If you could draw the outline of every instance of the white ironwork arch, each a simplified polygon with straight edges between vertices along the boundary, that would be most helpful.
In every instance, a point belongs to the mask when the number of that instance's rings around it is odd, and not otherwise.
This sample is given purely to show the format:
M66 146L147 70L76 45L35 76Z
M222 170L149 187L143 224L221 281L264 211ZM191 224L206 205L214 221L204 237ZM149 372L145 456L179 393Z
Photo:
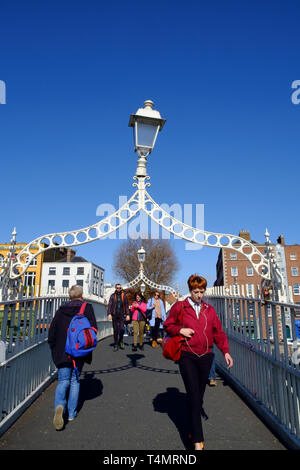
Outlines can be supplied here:
M146 169L147 159L152 150L139 149L138 154L138 163L133 185L137 190L127 202L113 214L88 227L77 230L48 234L37 238L25 246L19 253L15 254L14 246L11 246L10 252L7 258L0 268L0 287L22 276L34 258L45 251L54 248L63 248L82 245L106 237L127 223L142 210L155 222L170 233L177 237L199 245L217 248L229 248L243 254L248 260L258 274L265 280L277 279L279 284L283 280L278 267L268 250L268 238L266 256L258 250L255 245L241 237L230 234L225 234L201 230L188 225L170 215L155 202L145 189L150 185ZM151 104L151 114L160 114L152 109L154 103L147 101L144 106ZM139 110L137 116L146 114ZM164 120L160 119L161 128ZM16 240L14 234L12 242Z
M79 246L102 238L112 233L128 222L142 210L155 222L172 234L193 243L205 246L219 248L228 248L238 251L246 257L259 275L263 278L270 279L270 261L250 242L236 235L219 233L201 230L188 225L175 218L158 205L146 191L146 187L150 185L148 176L142 178L135 176L134 179L138 181L132 184L138 187L136 191L128 201L114 213L101 220L95 224L78 230L47 234L35 239L28 244L16 255L14 260L10 264L10 278L15 279L22 276L33 259L41 253L53 248ZM39 247L36 252L32 254L33 247Z
M167 285L163 285L155 283L155 282L150 280L144 273L142 270L133 280L122 286L124 290L125 289L134 288L135 286L144 282L150 287L154 289L156 289L160 291L167 291L171 293L175 296L177 297L178 296L178 292L173 288Z

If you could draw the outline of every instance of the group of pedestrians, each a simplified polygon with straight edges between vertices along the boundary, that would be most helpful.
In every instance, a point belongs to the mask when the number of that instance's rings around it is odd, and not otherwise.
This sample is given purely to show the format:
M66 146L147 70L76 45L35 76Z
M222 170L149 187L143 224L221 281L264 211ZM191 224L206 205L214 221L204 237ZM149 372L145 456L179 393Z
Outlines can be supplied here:
M203 416L203 400L207 382L211 378L214 361L213 344L223 353L228 368L233 367L233 360L229 352L228 341L214 307L203 301L208 281L196 274L190 276L188 280L189 296L183 301L177 301L173 305L167 318L163 304L157 291L147 304L141 293L136 293L133 303L129 308L127 295L122 289L121 285L117 283L115 291L110 298L108 309L108 318L113 322L114 350L123 349L124 345L123 339L125 322L133 322L133 350L137 351L138 337L140 349L143 349L145 323L149 316L152 329L152 346L157 348L158 330L162 326L169 337L179 336L182 340L181 355L178 361L179 369L186 390L189 433L188 437L196 450L204 450L204 440L201 416ZM76 417L80 383L80 373L85 362L91 363L92 353L76 360L65 353L65 347L68 329L73 317L82 311L83 301L82 287L74 286L69 291L70 301L58 309L50 326L48 340L51 349L53 361L58 369L58 384L56 388L53 425L57 431L64 428L64 415L67 410L67 420L72 420ZM92 305L84 304L85 310L84 314L88 319L92 329L97 330L97 325ZM66 397L69 388L68 400Z
M115 291L110 297L108 305L108 319L112 320L114 341L113 350L116 351L125 347L123 341L125 326L132 322L133 332L133 341L132 350L136 352L139 345L140 350L144 350L144 345L145 325L149 323L153 348L159 348L158 342L159 330L163 328L163 324L166 319L166 313L163 301L161 300L159 291L155 291L153 296L146 302L145 297L139 292L135 292L134 300L130 306L129 305L127 294L122 288L121 284L115 284Z

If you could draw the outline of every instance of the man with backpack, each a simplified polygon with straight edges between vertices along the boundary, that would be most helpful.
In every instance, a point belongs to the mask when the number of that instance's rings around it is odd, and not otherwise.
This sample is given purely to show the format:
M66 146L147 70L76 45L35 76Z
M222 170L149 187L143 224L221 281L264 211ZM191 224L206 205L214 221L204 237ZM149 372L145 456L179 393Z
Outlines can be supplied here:
M119 283L115 285L115 291L110 297L108 308L108 319L112 320L113 324L114 340L114 351L118 351L119 348L124 349L123 337L124 333L124 320L129 321L130 319L128 301L128 299L125 291L122 290L122 287Z
M80 385L80 374L85 362L90 364L92 360L92 350L96 347L97 324L92 304L83 302L83 290L81 286L76 285L70 288L69 293L70 301L60 306L55 315L49 328L48 341L51 350L53 361L58 369L58 383L55 395L55 412L53 423L56 430L61 430L64 426L64 412L67 407L68 413L68 420L71 421L76 417ZM70 387L68 402L66 402L66 393ZM80 330L80 324L77 323L81 323L84 329ZM66 353L66 346L68 343L69 347Z

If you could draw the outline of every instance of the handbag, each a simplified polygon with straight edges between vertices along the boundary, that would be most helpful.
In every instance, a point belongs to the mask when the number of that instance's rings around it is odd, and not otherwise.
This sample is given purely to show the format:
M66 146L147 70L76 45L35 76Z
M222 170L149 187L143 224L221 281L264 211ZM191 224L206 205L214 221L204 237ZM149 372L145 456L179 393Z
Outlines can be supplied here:
M151 309L147 309L146 312L146 316L148 321L150 321L152 318L152 314L153 310Z
M178 361L180 357L182 345L185 340L181 335L176 335L174 336L168 336L164 338L162 345L162 353L165 358L168 359L175 361ZM180 315L178 319L179 326L180 325L182 325L183 315L183 302L181 302L181 306Z

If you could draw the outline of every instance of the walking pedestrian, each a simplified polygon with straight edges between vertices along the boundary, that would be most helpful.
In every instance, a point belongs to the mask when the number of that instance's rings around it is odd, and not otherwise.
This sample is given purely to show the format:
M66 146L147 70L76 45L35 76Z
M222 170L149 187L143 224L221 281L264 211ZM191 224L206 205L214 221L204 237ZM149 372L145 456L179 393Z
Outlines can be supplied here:
M190 432L189 436L196 450L204 450L204 440L201 416L203 413L203 399L208 378L214 355L211 350L214 343L222 352L225 358L228 368L233 367L233 360L229 353L229 347L227 337L222 328L222 326L214 308L210 305L202 300L207 286L207 281L202 277L195 274L190 276L188 280L188 286L190 294L183 302L176 302L172 307L169 315L164 324L164 328L169 336L181 335L184 339L179 360L179 369L185 386L187 397L188 420ZM181 308L183 316L181 326L179 323Z
M144 338L144 334L145 326L147 318L146 315L147 305L144 298L142 294L136 292L135 299L131 307L132 316L133 334L134 338L133 347L132 351L137 351L138 335L139 337L139 346L142 351L144 348L143 344Z
M210 368L210 370L208 380L209 378L209 384L211 387L215 387L217 385L216 376L215 358L215 355L212 362L211 370ZM212 347L212 352L214 352L213 349Z
M56 312L49 329L48 340L54 364L58 369L58 383L55 394L55 411L53 423L56 430L61 430L64 426L64 413L67 407L68 415L68 420L71 421L77 416L77 407L80 388L80 374L85 362L89 364L92 362L92 352L85 356L74 359L69 356L65 353L65 349L68 329L72 318L80 312L81 308L85 307L83 314L89 320L91 327L97 330L97 324L92 305L88 303L84 307L83 303L83 290L81 286L75 285L70 288L69 293L70 301L60 307ZM69 395L67 401L66 395L69 388Z
M123 343L124 329L125 325L124 322L130 320L129 312L128 299L125 291L122 290L121 284L117 283L115 286L115 291L110 297L108 308L108 319L112 321L113 326L114 342L114 351L118 351L119 348L124 349L124 341Z
M163 323L166 319L166 314L164 304L160 297L160 293L157 291L155 291L154 296L148 300L147 307L148 310L152 310L152 316L149 322L152 332L151 334L152 338L152 348L159 348L158 341L158 337L160 328L162 328Z

